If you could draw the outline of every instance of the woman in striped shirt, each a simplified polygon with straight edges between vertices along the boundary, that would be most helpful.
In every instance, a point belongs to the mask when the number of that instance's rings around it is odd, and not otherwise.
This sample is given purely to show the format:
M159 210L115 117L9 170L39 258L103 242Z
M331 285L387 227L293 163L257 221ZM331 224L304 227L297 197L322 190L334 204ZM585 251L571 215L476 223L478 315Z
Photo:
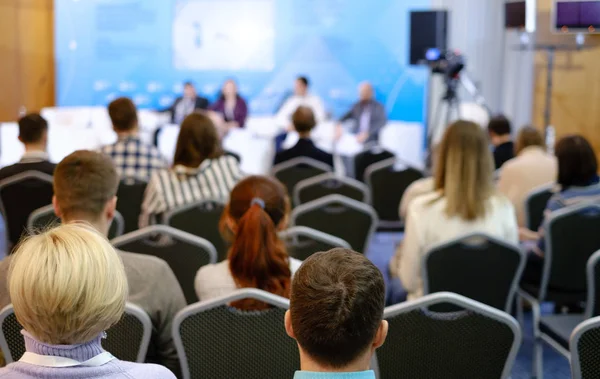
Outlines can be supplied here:
M172 168L158 171L153 174L146 189L139 222L140 229L154 222L156 218L168 211L198 201L208 199L227 200L232 189L243 176L236 159L232 156L223 154L221 147L218 133L212 121L206 115L195 113L186 117L181 126L174 157L174 163Z

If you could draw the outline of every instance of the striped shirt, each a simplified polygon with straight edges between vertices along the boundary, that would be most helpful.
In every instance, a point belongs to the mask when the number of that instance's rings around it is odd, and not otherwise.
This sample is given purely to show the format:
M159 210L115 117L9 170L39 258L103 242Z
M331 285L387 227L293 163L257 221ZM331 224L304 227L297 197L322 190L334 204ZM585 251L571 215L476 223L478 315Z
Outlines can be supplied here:
M197 168L190 168L179 165L172 168L158 171L152 175L145 193L139 223L140 228L147 226L151 223L151 218L182 206L198 201L212 199L227 200L232 189L243 176L237 160L233 156L225 155L215 159L207 159Z

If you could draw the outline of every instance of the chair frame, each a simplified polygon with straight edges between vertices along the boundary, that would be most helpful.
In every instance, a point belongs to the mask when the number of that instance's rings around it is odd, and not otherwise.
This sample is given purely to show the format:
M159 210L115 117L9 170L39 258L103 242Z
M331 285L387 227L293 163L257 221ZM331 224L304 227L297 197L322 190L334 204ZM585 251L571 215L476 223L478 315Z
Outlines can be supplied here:
M229 304L238 300L247 299L253 299L264 302L271 305L285 310L289 309L289 300L285 298L257 289L249 289L238 290L227 295L206 301L189 305L177 313L173 319L172 332L174 342L180 361L183 379L191 379L189 369L188 358L185 351L179 330L182 323L185 319L192 315L225 305Z
M520 288L518 293L521 299L518 303L518 309L519 319L522 319L523 309L523 304L522 299L527 300L531 305L533 317L534 346L533 357L533 371L532 375L538 379L542 379L543 375L543 347L542 342L545 342L566 358L570 358L571 353L563 347L550 336L540 331L541 313L541 304L546 298L551 266L552 254L552 245L550 233L546 232L544 237L545 241L544 263L543 268L542 278L537 299ZM600 205L592 203L583 203L552 212L549 218L546 222L546 230L558 220L587 208L595 208L600 212ZM593 267L590 270L590 265L592 258L598 259L595 252L589 259L586 267L587 275L588 290L587 299L595 295L593 287L589 287L590 283L594 284L594 280L590 278ZM586 305L586 315L592 312L592 308Z
M580 356L577 347L582 336L588 331L592 329L600 328L600 317L596 317L594 318L588 319L578 325L574 330L571 336L570 341L570 358L572 377L574 379L582 379Z
M333 172L333 167L314 159L306 157L299 157L280 163L272 167L271 171L273 176L276 176L276 174L287 169L301 165L305 165L310 166L314 168L321 169L327 172Z
M367 204L371 204L371 193L369 188L363 183L347 177L342 177L333 173L326 173L307 179L303 180L297 183L293 191L293 198L294 204L302 204L300 200L300 192L305 188L310 187L329 180L334 180L350 187L352 187L363 193L363 202Z
M136 361L138 363L144 363L149 345L152 332L152 323L148 314L140 307L132 303L126 302L124 313L126 313L133 316L139 320L143 327L143 332L138 351ZM3 352L6 363L7 364L14 362L12 355L4 334L0 331L0 350ZM14 309L11 303L0 310L0 327L3 325L7 317L14 313Z
M201 200L175 208L165 213L164 217L164 221L163 221L165 225L169 226L169 222L170 222L172 217L180 213L184 212L202 205L206 203L217 203L224 206L226 205L226 202L222 199L213 198L215 199L205 199Z
M385 308L383 318L386 319L421 308L427 307L441 303L448 303L477 313L500 322L506 325L512 330L514 337L511 349L507 357L501 379L506 379L510 377L512 368L522 341L522 332L518 322L510 315L500 310L454 293L446 292L438 292L438 293L427 295L415 301L407 302Z
M217 255L216 249L208 240L166 225L152 225L124 235L115 238L110 241L113 246L119 249L119 245L126 244L130 242L134 242L156 234L162 234L177 238L185 242L202 248L210 255L209 264L213 264L216 263Z
M327 206L332 203L339 203L350 208L361 211L369 215L372 220L372 224L368 232L366 241L362 249L365 255L379 224L378 216L375 210L369 205L346 197L341 195L329 195L319 199L297 206L292 212L290 219L290 226L294 227L299 225L296 224L298 217L304 213Z
M541 193L545 192L550 191L555 188L556 184L547 184L542 186L534 188L533 190L527 193L524 203L525 204L524 209L524 216L526 221L526 225L528 229L532 230L529 222L530 218L529 201L535 196Z
M294 226L278 233L279 239L292 238L298 236L307 236L319 241L336 246L347 249L352 249L348 242L338 237L333 236L329 234L319 231L315 229L303 226Z
M32 230L35 227L34 222L35 218L41 215L45 215L51 213L55 215L54 206L52 204L39 208L32 212L29 217L27 222L27 226L28 230ZM117 232L116 238L123 235L125 224L123 217L119 211L115 210L114 218L112 222L115 222L117 226L116 232Z
M429 249L423 257L421 270L422 274L424 294L429 294L429 285L427 267L427 262L431 255L440 249L462 242L472 239L484 239L495 243L518 253L520 257L520 262L512 282L510 292L503 310L505 312L510 313L515 297L518 293L520 280L526 264L526 256L524 251L518 246L499 239L484 233L471 233L453 239L453 240L435 245Z

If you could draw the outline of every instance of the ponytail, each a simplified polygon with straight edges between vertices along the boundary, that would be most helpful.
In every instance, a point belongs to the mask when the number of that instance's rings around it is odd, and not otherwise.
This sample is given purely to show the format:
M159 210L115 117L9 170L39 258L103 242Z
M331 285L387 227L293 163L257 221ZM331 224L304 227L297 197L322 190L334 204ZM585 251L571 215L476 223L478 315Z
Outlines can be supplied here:
M239 220L233 242L229 252L229 268L235 282L239 288L255 288L288 298L290 294L291 272L289 265L288 256L282 242L278 237L275 223L264 209L264 202L253 200L252 204ZM232 303L234 307L246 310L261 310L269 308L268 304L249 299Z

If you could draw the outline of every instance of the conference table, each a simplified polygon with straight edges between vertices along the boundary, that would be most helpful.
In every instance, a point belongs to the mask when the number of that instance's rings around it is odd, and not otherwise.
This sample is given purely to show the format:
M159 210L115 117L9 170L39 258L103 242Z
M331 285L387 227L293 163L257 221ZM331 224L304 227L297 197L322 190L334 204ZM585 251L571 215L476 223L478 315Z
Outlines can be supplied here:
M49 122L48 151L51 162L58 162L72 152L82 149L97 150L102 146L116 141L117 137L113 130L105 107L55 107L42 109L41 114ZM282 132L271 115L248 117L245 128L230 130L223 139L223 148L241 156L241 170L247 174L264 175L271 171L274 154L274 137ZM399 167L408 165L419 168L423 168L424 156L424 128L422 124L397 121L391 121L380 132L379 145L397 155ZM152 143L154 135L158 128L158 147L164 157L171 163L180 127L168 123L169 117L165 114L150 110L140 109L138 113L141 139L148 143ZM358 143L353 135L345 134L338 140L334 138L336 122L330 121L318 125L312 133L312 138L316 145L323 150L334 154L336 158L336 172L344 174L343 158L352 157L364 149L363 145ZM0 167L18 162L24 151L23 145L18 141L18 125L14 123L0 123ZM284 149L292 146L299 140L296 132L290 132L284 143Z

